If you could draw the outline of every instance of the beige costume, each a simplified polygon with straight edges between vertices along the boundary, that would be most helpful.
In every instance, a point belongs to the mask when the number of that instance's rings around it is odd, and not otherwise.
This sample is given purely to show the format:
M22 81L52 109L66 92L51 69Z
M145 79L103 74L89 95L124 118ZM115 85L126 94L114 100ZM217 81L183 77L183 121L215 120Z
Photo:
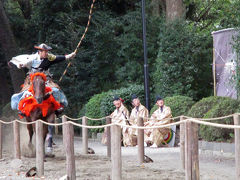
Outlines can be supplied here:
M172 116L170 107L164 105L162 108L160 107L152 114L151 119L149 122L145 123L145 126L157 126L170 123L171 121L170 119L166 120L163 119L169 118L173 117ZM160 128L158 129L150 129L145 131L146 136L145 137L145 142L149 142L149 141L156 144L158 146L160 146L163 141L164 136L169 132L170 128Z
M126 107L122 104L120 108L118 109L116 108L112 114L109 116L112 118L112 122L115 123L115 122L126 125L130 125L129 121L126 119L129 119L129 112ZM123 141L123 145L126 146L132 146L133 142L132 144L132 136L129 132L128 134L129 128L123 127L122 129Z
M149 119L147 119L149 115L148 109L146 108L141 104L140 103L139 107L134 107L136 108L132 109L130 117L130 121L131 125L133 125L137 126L137 121L138 117L142 117L145 124L148 120ZM137 135L137 129L132 129L132 133L133 135Z

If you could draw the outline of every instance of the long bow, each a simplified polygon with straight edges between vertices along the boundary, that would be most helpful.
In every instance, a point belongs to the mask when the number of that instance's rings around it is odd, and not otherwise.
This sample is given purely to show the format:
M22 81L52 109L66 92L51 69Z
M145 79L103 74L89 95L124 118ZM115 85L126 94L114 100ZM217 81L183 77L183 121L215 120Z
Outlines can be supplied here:
M75 50L73 51L77 54L79 48L83 40L84 39L89 27L92 15L92 12L94 5L95 0L92 1L94 2L92 2L89 14L88 21L87 25L83 34ZM69 62L67 66L59 80L60 83L63 77L66 73L68 68L69 68L72 63L69 59Z

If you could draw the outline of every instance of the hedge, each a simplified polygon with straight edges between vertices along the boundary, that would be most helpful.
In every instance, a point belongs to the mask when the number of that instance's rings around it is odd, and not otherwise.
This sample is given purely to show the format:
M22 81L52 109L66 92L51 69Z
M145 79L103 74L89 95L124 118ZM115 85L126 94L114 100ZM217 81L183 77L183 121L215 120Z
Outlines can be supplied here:
M188 116L201 118L211 118L224 116L235 113L240 112L240 102L239 100L235 100L227 97L218 97L210 96L212 97L205 98L195 104L190 110L188 114ZM233 129L228 129L218 128L210 126L200 125L199 135L203 140L210 141L230 141L230 143L233 139L234 134L233 133ZM233 124L233 118L228 118L220 120L214 121L215 123L228 124Z
M99 94L96 94L90 98L90 99L84 107L79 113L80 117L81 115L82 117L84 112L87 117L93 118L97 118L104 117L111 114L115 109L114 105L113 104L113 98L116 94L117 95L123 99L125 104L130 111L131 107L131 95L134 94L138 95L138 96L143 103L144 97L144 87L140 85L133 84L128 87L115 90L110 90L107 92L103 92ZM105 120L99 121L93 121L89 120L88 123L90 125L100 125L105 124ZM94 132L101 132L104 130L102 129L92 129L89 131Z
M85 106L85 114L87 117L94 118L99 118L103 117L101 115L100 109L101 103L103 97L108 93L104 92L100 94L97 94L92 97L91 98ZM93 125L91 126L95 125L93 126L102 125L104 121L105 120L101 121L98 121L88 120L88 125ZM103 129L91 129L92 132L103 132Z
M165 105L170 107L172 112L173 117L176 117L182 115L186 115L189 110L195 102L194 102L192 98L184 96L176 95L178 96L168 97L167 97L164 99ZM151 114L159 107L156 105L151 109L150 114Z
M104 116L110 115L114 110L115 108L113 104L113 98L116 94L124 100L124 103L128 109L129 110L133 109L132 108L131 101L131 96L132 94L136 94L139 98L140 99L142 104L144 104L144 88L142 85L138 85L134 84L126 88L120 88L122 89L108 91L108 92L105 97L103 97L101 104L101 115Z

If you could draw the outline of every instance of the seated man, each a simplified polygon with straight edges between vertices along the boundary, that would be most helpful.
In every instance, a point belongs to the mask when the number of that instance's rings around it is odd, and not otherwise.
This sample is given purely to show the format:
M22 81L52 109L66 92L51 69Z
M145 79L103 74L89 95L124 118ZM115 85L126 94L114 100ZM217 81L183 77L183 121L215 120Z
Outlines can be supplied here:
M149 115L148 109L144 107L141 103L139 98L134 94L132 96L132 104L134 107L131 112L130 117L130 124L133 125L137 126L137 121L138 117L142 117L145 124L148 120L149 119L147 119ZM135 142L137 138L136 135L137 137L137 131L138 133L137 129L131 129L130 132L135 140ZM132 145L136 145L137 143L136 141L135 143Z
M14 65L18 68L25 68L25 67L29 69L29 74L41 71L42 72L43 72L48 76L48 80L46 86L50 86L52 89L52 93L54 97L62 106L56 113L60 113L63 111L63 107L66 107L68 104L67 100L65 96L57 84L56 84L49 78L50 74L48 70L51 65L58 63L62 61L70 59L75 57L76 53L74 52L68 55L62 55L56 56L52 54L49 54L48 51L53 49L45 44L41 44L38 46L33 47L39 51L37 53L30 55L21 55L14 57L10 60L9 65L10 67ZM17 110L20 100L30 95L31 95L31 93L27 91L31 84L30 78L31 77L27 76L23 87L20 93L14 94L11 99L11 106L13 110ZM24 116L25 115L20 112L19 113Z
M130 125L129 121L128 120L129 116L129 112L125 106L123 104L123 100L117 96L115 96L113 102L113 103L116 108L112 114L110 116L112 120L112 123L116 122L122 124L126 125ZM131 134L128 133L129 129L130 128L123 127L122 129L123 141L123 145L126 146L132 146L132 141Z
M170 107L164 105L164 100L159 96L157 96L156 99L156 103L158 107L158 109L152 113L151 120L145 123L145 126L157 126L170 123L171 121L172 120L166 118L171 118L172 116ZM169 133L170 128L161 128L157 129L149 129L145 131L146 136L145 137L145 142L149 144L154 144L150 147L159 147L164 140L164 136Z

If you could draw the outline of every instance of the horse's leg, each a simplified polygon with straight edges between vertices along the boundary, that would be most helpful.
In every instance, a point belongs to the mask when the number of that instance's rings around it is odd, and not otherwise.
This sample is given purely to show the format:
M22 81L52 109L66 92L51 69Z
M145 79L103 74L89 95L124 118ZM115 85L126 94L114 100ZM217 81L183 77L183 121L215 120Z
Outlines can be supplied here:
M34 131L33 133L33 129L32 124L28 124L27 127L29 135L29 144L32 144L32 138Z
M33 135L34 131L33 133L33 128L32 124L27 124L27 127L29 135L29 144L32 144L32 139ZM27 123L28 122L31 122L31 119L30 118L26 118Z
M47 150L48 154L52 154L52 141L53 143L52 138L53 131L52 133L53 129L53 126L48 126L46 129L47 131L44 138L45 140L46 136L48 136L47 141L48 139ZM50 123L54 123L55 117L55 113L53 112L51 113L50 113L46 119L46 121Z
M24 144L22 148L23 148L23 155L26 157L35 157L35 149L32 143L32 138L34 133L32 124L28 124L27 126L29 137L29 139L28 144ZM28 122L31 122L31 119L30 118L26 118L27 123Z

